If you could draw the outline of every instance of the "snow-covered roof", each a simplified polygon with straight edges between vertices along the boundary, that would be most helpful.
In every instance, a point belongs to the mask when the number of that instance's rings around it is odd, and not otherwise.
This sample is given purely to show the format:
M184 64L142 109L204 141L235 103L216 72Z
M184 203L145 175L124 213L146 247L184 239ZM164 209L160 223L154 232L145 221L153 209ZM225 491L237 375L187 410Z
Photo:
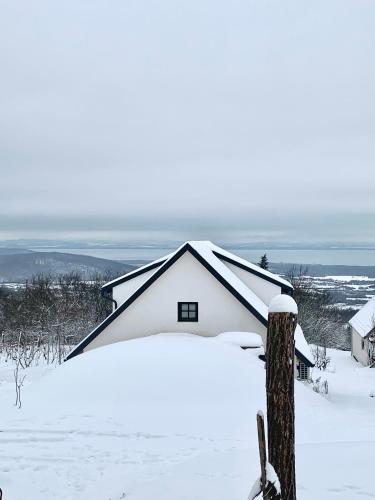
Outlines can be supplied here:
M145 265L139 267L133 271L129 272L126 274L114 279L102 286L102 291L110 290L126 281L130 280L146 272L150 271L159 267L171 257L175 252L172 253L155 260Z
M260 275L264 278L274 282L288 289L292 290L293 288L291 284L286 280L277 275L254 264L236 255L221 248L209 241L205 241L203 242L190 242L193 243L202 243L209 247L217 256L233 261L242 267L246 267L248 271L252 271L255 274Z
M261 347L263 344L262 338L259 334L250 332L223 332L215 337L213 337L219 341L243 347L249 347L254 348ZM294 337L295 339L295 348L297 352L296 354L301 360L309 365L314 365L314 360L311 351L303 333L302 327L298 324L296 328Z
M192 247L203 257L207 260L210 259L211 263L223 260L238 266L256 275L281 287L285 291L290 291L294 288L288 281L246 260L241 258L236 255L221 248L209 241L187 241L173 252L156 260L107 283L101 288L104 290L109 290L122 283L151 270L158 268L178 253L181 249L187 245ZM221 270L226 273L227 266L221 265Z
M366 337L375 327L375 297L373 297L353 316L349 323L362 337Z
M314 360L311 351L303 333L303 331L300 325L298 324L295 331L295 350L298 352L295 354L300 353L300 358L304 357L311 365L314 365ZM302 359L302 362L303 360L306 364L306 361Z

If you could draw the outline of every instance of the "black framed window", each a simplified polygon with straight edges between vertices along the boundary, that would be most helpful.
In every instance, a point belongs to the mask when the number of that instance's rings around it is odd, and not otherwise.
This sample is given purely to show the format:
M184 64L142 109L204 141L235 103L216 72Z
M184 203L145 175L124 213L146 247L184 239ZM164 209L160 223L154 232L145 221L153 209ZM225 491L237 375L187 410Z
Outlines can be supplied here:
M178 302L178 321L181 322L197 322L198 320L198 302Z

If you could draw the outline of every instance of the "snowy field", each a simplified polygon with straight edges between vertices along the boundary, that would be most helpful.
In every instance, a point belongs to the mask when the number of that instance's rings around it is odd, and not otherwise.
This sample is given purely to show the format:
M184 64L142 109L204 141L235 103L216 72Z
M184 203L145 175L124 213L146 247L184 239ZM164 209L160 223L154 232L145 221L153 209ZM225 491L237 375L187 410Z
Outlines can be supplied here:
M375 278L373 277L354 275L353 276L347 275L330 275L326 276L307 276L307 278L311 279L314 286L318 289L330 292L335 300L335 305L343 309L359 309L370 299L375 296Z
M218 339L206 339L189 335L161 335L108 346L77 357L55 369L40 367L27 369L21 409L14 408L13 367L3 362L0 366L0 485L4 493L3 500L191 500L245 500L259 472L256 433L256 411L265 408L265 366L258 358L261 348L244 350ZM368 395L375 390L375 370L362 368L351 360L349 353L330 350L332 361L328 371L312 374L328 380L329 394L325 397L313 392L311 384L296 382L297 482L299 500L335 499L346 500L375 498L375 483L373 477L373 462L375 455L375 399Z

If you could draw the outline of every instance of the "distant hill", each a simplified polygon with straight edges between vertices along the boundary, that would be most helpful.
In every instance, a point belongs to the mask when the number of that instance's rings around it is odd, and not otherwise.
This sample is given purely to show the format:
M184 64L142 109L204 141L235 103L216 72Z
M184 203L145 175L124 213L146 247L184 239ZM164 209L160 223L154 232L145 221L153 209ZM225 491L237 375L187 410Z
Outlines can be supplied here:
M270 271L279 274L287 274L294 265L297 270L300 266L307 269L307 275L314 277L331 276L366 276L370 278L375 278L375 266L362 266L360 265L356 266L348 265L306 264L278 263L270 263Z
M307 269L307 275L313 277L336 276L365 276L375 279L375 266L350 265L320 264L306 264L284 263L280 263L270 262L269 267L270 271L276 274L286 276L293 267L298 271L301 266L303 270ZM133 265L137 267L142 266L150 262L149 260L143 260L118 260L117 262ZM258 264L255 261L254 264Z
M16 248L12 248L0 247L0 256L3 255L7 255L24 254L33 253L33 251L28 249Z
M97 273L104 273L108 271L117 275L121 275L134 270L137 266L89 256L55 252L36 252L20 253L14 252L10 254L4 254L1 248L0 255L0 282L23 282L34 275L42 273L44 274L59 275L74 272L79 272L84 278L88 278Z

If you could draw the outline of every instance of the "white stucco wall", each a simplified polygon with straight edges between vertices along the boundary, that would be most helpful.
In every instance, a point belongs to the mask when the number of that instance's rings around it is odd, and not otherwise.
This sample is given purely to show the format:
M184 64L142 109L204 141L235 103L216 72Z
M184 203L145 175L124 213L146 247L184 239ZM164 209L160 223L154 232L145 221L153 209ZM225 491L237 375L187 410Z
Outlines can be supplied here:
M190 253L186 253L175 263L121 314L93 341L84 350L88 350L115 342L166 332L187 332L207 336L214 336L224 331L252 331L260 334L265 342L266 338L266 328L222 285ZM177 305L178 301L199 302L199 322L177 322Z
M112 294L113 299L116 300L118 306L125 302L134 292L138 288L149 279L149 277L157 271L157 268L155 268L131 279L121 284L114 287Z
M253 274L223 260L220 260L237 276L268 306L270 302L277 294L278 296L281 292L281 287L267 281Z
M352 354L362 365L367 366L369 363L368 348L369 350L368 340L362 338L356 330L352 326L351 328L352 350ZM362 339L364 342L364 349L362 349Z

